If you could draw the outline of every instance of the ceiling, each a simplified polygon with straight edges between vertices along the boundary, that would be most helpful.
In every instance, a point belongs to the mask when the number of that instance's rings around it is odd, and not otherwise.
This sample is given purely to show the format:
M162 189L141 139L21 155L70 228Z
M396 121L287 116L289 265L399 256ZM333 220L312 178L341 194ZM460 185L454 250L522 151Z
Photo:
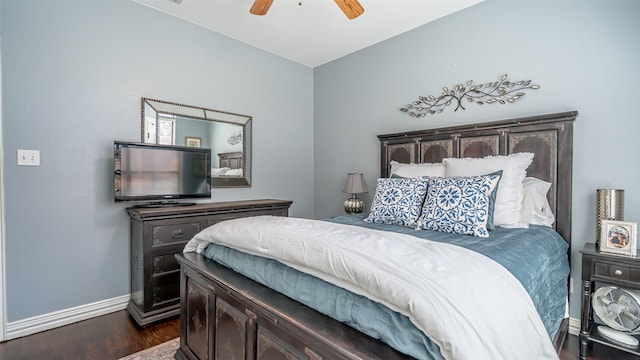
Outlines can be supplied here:
M253 46L310 67L318 66L395 36L457 11L478 3L484 0L358 0L366 11L354 20L348 20L333 0L302 0L302 5L297 4L299 0L275 0L266 15L258 16L248 13L254 0L133 0L139 3L188 21Z

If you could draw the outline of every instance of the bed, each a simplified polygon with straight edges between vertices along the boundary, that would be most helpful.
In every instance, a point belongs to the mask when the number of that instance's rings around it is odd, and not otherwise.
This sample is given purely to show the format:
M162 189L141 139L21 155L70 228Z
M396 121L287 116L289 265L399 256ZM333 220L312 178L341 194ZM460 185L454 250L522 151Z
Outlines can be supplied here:
M219 163L219 168L212 168L212 177L218 177L232 176L236 177L239 176L243 176L244 162L244 152L226 152L224 153L218 153Z
M518 156L531 153L533 158L527 169L527 176L549 183L545 201L554 220L550 226L535 225L513 229L499 227L473 236L428 230L429 219L407 225L377 223L372 215L379 205L375 200L370 214L340 216L324 221L282 218L267 219L263 217L225 222L190 243L178 258L181 268L181 345L175 357L179 359L340 359L469 358L479 348L510 347L501 343L512 324L475 320L467 321L477 336L467 336L466 330L458 330L457 308L448 308L446 303L480 303L483 291L503 294L507 302L499 303L501 311L526 316L513 330L530 327L522 336L537 348L528 350L523 344L517 358L555 358L566 334L567 322L565 315L571 232L571 190L572 128L577 112L566 112L462 126L380 135L380 174L376 194L382 181L418 184L421 180L394 179L398 164L439 163L446 159L484 158L488 156ZM318 254L335 251L332 244L344 248L330 268L362 263L363 259L352 257L356 249L371 248L370 252L363 251L362 258L378 260L378 266L362 265L348 276L338 275L338 282L313 267L300 265L297 248L308 248ZM446 289L454 294L469 292L478 296L451 296L446 292L415 301L401 283L405 276L423 291ZM487 194L498 192L507 176L501 173L481 175ZM487 259L498 272L509 270L502 283L494 279L485 283L483 270ZM389 237L395 245L365 246L370 236ZM306 234L314 235L317 227L331 229L335 237L306 239ZM448 262L434 267L433 276L414 271L410 266L433 266L444 259ZM484 263L471 271L458 271L462 266L446 266L457 259L467 264ZM495 311L488 307L461 317L471 319ZM262 249L250 248L257 228ZM377 273L384 267L405 270L400 274ZM289 227L294 231L288 237L277 232ZM520 297L532 304L523 307L515 299ZM218 243L209 244L207 236L217 237ZM488 349L488 354L500 354L501 349ZM546 275L531 269L546 268ZM457 279L461 281L458 286L447 286ZM306 253L307 261L320 263ZM385 259L394 266L381 266ZM351 241L337 240L340 234ZM267 233L278 233L270 240ZM462 162L461 172L469 168ZM520 285L512 285L511 277ZM546 240L532 240L540 236Z

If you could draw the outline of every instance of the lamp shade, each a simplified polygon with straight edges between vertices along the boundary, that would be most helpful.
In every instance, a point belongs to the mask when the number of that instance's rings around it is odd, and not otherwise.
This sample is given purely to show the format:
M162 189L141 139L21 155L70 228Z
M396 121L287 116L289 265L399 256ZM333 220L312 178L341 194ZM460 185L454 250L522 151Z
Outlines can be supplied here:
M620 221L624 220L624 190L620 189L597 189L596 216L596 243L599 243L601 234L601 220L616 220Z
M361 193L366 193L367 191L366 187L363 180L363 173L354 172L348 174L344 189L343 190L344 193L356 194Z

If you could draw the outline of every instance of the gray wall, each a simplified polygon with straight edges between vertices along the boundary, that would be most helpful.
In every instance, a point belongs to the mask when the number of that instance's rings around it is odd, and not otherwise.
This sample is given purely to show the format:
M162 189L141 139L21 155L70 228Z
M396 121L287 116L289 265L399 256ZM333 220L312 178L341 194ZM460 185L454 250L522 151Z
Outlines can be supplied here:
M6 229L6 301L8 322L129 294L129 224L124 205L113 203L112 146L114 140L140 141L140 98L147 97L239 113L253 116L253 187L248 189L213 189L212 201L260 198L293 199L292 216L313 217L313 186L312 69L284 59L130 1L0 1L0 27L2 63L2 97ZM40 149L41 167L17 167L16 149ZM285 154L289 161L273 164Z
M200 148L211 148L212 143L211 128L217 124L215 122L196 120L188 118L177 119L178 124L175 127L175 145L186 146L186 137L193 137L200 138Z
M640 11L640 1L495 1L489 0L333 62L314 69L315 204L316 216L320 218L342 213L342 202L348 195L341 193L347 172L358 170L364 173L369 192L365 197L368 206L374 194L375 180L379 173L377 134L437 127L572 110L579 110L574 135L573 229L572 274L576 281L571 299L571 317L579 318L579 298L580 250L585 242L594 242L595 194L598 188L625 188L625 216L628 221L640 221L640 190L638 186L640 175L637 142L640 126L637 89L640 79L638 68L640 23L636 20ZM450 88L471 79L480 84L498 80L503 73L513 80L531 79L542 88L529 92L519 103L503 105L469 105L466 110L446 109L443 113L418 119L412 118L397 109L421 96L438 95L445 86Z

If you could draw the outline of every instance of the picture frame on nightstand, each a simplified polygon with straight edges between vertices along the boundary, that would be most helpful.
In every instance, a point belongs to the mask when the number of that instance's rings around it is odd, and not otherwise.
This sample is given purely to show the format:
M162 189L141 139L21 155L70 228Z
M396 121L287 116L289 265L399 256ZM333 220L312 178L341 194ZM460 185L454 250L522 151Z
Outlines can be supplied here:
M600 238L599 251L616 255L635 257L637 256L637 223L624 221L610 220L602 220L601 225L601 233Z

